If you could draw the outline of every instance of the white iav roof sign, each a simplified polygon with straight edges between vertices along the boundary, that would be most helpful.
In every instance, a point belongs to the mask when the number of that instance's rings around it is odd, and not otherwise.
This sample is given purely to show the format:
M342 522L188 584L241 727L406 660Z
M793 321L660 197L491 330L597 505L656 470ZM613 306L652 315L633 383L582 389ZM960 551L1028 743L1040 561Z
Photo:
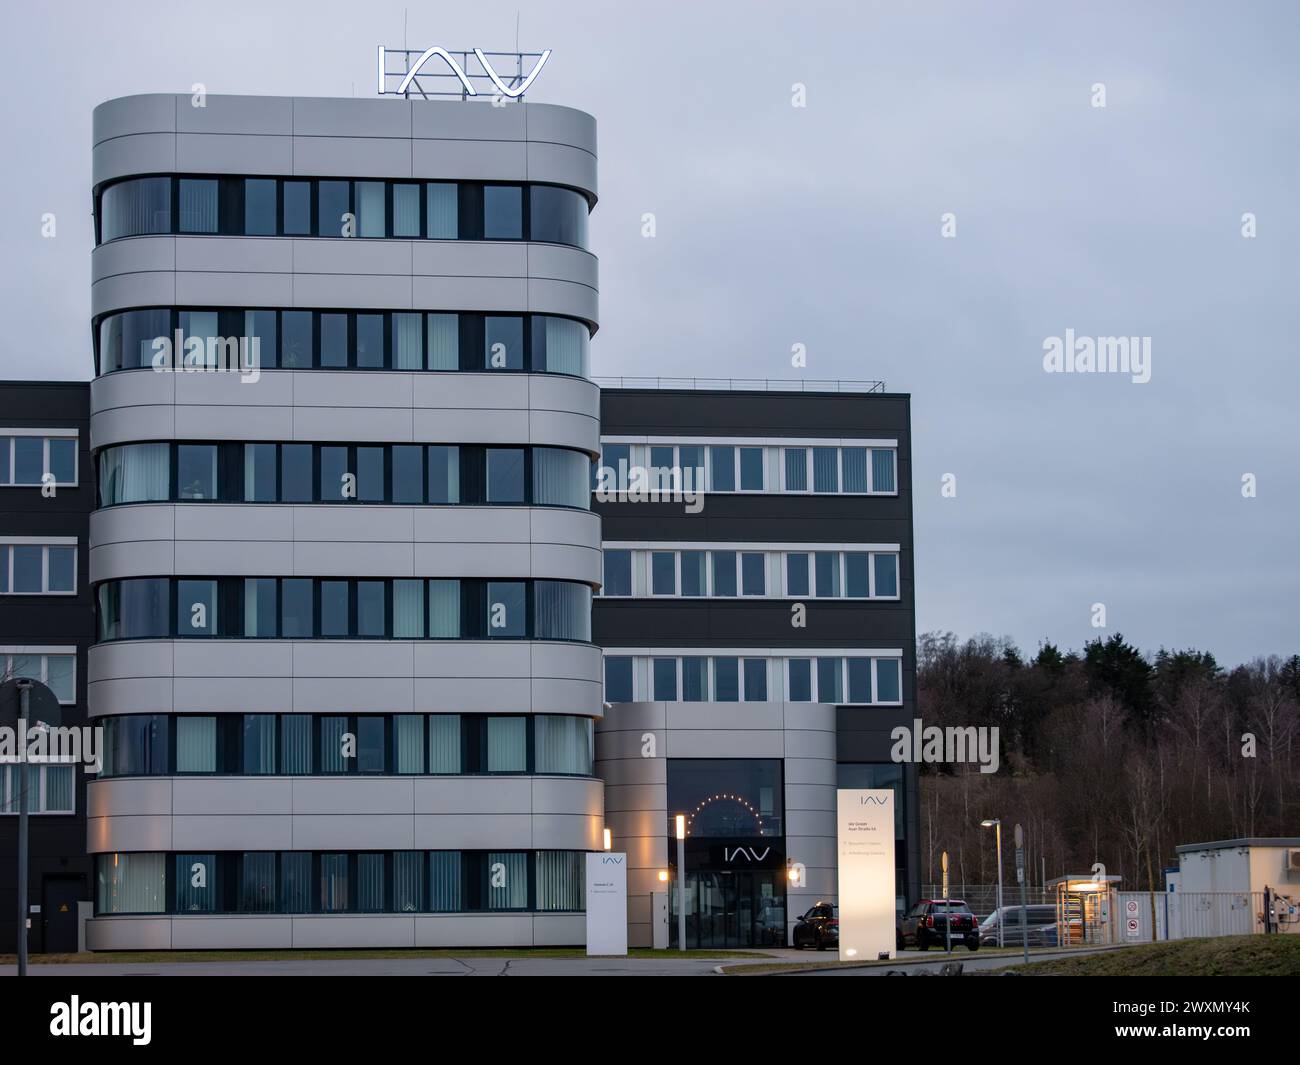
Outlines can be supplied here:
M377 90L380 95L393 94L405 96L459 96L466 98L484 95L520 99L532 83L551 54L549 48L539 53L497 52L487 53L477 48L467 51L452 51L436 46L425 50L393 49L377 46ZM528 63L532 69L525 73Z

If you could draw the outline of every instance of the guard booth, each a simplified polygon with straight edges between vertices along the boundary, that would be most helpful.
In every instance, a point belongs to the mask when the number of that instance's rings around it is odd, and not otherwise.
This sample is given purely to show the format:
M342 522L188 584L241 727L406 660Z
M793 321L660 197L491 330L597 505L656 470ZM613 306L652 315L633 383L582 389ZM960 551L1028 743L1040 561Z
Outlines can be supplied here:
M1086 874L1064 876L1048 881L1045 888L1053 892L1057 913L1057 941L1060 946L1086 944L1107 944L1121 941L1117 900L1118 885L1121 879L1118 875L1094 876Z

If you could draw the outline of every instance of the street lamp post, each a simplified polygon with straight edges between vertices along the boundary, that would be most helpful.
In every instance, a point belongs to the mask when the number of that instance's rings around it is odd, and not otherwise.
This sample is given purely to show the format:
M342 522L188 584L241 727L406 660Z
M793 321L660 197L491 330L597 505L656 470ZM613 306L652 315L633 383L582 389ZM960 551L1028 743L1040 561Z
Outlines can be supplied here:
M28 937L27 932L28 910L28 814L27 795L28 775L24 741L18 746L24 753L17 763L18 819L18 914L17 939L18 976L23 977L27 976L28 956ZM19 725L25 729L29 706L31 684L20 680L18 686L21 707Z
M686 930L685 853L685 845L686 831L684 814L677 814L675 818L675 830L677 845L678 917L679 948L682 953L686 951Z
M1002 863L1000 819L986 819L981 822L981 826L986 828L991 827L995 828L997 869L998 873L996 904L998 913L997 928L998 944L999 948L1004 946L1003 924L1005 916L1002 912L1003 904Z

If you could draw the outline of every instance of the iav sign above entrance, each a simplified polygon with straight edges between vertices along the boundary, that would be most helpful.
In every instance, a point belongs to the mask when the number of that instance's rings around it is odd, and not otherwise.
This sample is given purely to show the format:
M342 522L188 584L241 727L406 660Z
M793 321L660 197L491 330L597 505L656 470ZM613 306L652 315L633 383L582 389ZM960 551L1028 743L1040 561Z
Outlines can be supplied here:
M487 53L477 48L467 51L451 51L435 46L421 52L407 49L389 49L379 45L377 56L377 93L399 95L476 97L482 95L520 100L552 53L549 49L539 53L497 52ZM525 66L532 67L526 74Z

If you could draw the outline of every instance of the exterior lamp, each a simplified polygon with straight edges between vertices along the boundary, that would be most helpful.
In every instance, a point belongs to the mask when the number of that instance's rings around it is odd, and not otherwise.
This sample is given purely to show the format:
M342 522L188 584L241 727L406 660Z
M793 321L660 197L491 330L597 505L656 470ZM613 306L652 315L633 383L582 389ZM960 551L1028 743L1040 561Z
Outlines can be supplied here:
M605 851L612 851L612 832L610 828L607 827L603 829L603 847Z
M1001 846L1000 819L985 819L980 822L982 827L995 829L998 878L997 889L997 898L998 920L997 924L998 944L1000 948L1004 946L1004 937L1003 928L1005 921L1005 915L1003 909L1002 858Z

